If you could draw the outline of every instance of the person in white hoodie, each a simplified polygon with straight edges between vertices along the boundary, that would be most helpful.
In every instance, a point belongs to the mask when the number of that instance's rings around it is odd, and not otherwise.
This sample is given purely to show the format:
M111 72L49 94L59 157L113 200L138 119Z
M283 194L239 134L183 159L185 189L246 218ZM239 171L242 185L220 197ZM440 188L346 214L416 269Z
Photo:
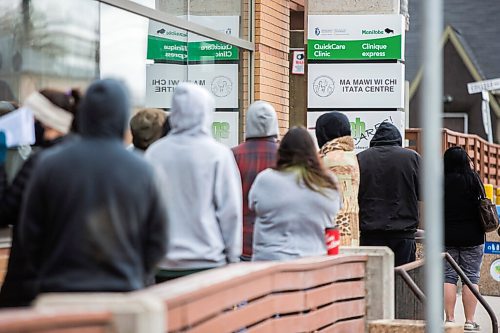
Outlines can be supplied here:
M157 282L162 282L203 270L222 266L226 264L239 261L242 250L242 204L241 181L237 165L230 149L219 143L211 137L211 126L215 103L213 97L206 89L191 83L180 83L173 94L171 112L169 117L171 128L169 135L153 143L146 152L145 158L155 166L157 179L164 192L164 198L167 209L167 253L159 265L160 269L156 277Z

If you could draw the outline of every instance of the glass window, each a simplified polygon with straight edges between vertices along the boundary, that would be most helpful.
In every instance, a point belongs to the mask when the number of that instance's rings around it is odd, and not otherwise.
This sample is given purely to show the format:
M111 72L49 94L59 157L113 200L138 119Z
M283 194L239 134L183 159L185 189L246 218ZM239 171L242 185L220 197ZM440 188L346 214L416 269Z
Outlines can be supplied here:
M155 0L155 8L159 10L188 20L192 22L235 37L248 40L250 37L250 26L251 0L213 0L209 1L199 0ZM141 0L135 0L137 3Z
M88 82L99 76L99 4L93 1L83 0L66 1L42 0L30 1L0 1L0 78L0 98L5 99L23 100L33 90L48 86L55 88L80 87L86 86Z
M171 99L176 87L180 82L189 81L204 87L213 94L216 102L216 111L212 128L212 133L216 139L230 146L238 145L240 134L240 110L245 107L243 79L248 73L248 66L242 72L243 52L233 45L220 42L152 20L106 5L102 5L101 14L101 77L113 76L123 79L132 91L135 108L150 107L161 108L168 111L171 106ZM234 29L238 31L237 20ZM244 57L248 63L249 57Z
M169 110L172 95L179 82L188 81L201 85L213 94L216 102L216 113L212 129L215 138L229 146L238 145L242 110L248 106L249 52L232 45L210 39L185 30L179 29L109 5L90 0L61 1L57 0L19 0L7 2L0 0L0 100L23 101L32 91L47 87L63 89L78 87L85 89L93 79L111 77L123 80L130 90L134 108L155 107ZM230 35L239 36L241 32L239 10L240 6L228 6L231 12L214 11L202 15L202 2L190 0L190 7L199 15L189 15L192 20ZM188 1L143 1L148 6L170 3L177 6L168 7L179 15L187 5Z

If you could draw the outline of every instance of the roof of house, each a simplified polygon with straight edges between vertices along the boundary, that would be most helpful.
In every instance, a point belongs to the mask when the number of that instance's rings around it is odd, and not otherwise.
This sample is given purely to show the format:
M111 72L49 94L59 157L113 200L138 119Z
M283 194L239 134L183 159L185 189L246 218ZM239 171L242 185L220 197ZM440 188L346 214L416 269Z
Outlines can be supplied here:
M474 80L477 82L483 80L485 76L481 70L477 59L474 55L474 53L463 37L454 29L448 25L443 32L442 46L449 42L455 49ZM420 84L423 73L421 66L410 83L409 98L412 99L416 92ZM500 117L500 103L494 98L490 98L490 105L497 116Z
M453 28L465 49L483 79L492 79L500 77L500 24L498 21L500 17L500 4L498 0L444 0L444 28L449 25ZM406 62L406 78L410 82L414 80L421 66L420 57L420 38L422 34L422 0L409 0L408 8L409 14L410 30L406 32L406 43L405 50Z

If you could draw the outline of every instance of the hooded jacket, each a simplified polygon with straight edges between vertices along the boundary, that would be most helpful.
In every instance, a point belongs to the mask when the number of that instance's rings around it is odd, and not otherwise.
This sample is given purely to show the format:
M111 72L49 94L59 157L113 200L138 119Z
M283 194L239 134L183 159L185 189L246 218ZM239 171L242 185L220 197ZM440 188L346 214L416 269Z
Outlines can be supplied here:
M7 270L0 294L0 307L9 307L28 306L30 300L34 297L33 284L34 278L36 275L33 271L27 268L25 254L19 247L18 227L21 211L21 206L30 180L41 156L51 149L62 144L76 139L75 135L66 135L44 143L44 148L32 154L26 161L14 179L13 183L4 191L3 195L0 199L0 226L12 225L12 237Z
M419 175L420 155L412 150L402 148L402 138L398 130L394 125L385 122L380 125L370 143L370 148L357 155L360 169L360 182L358 198L360 222L360 230L362 235L372 235L392 238L413 238L419 222L418 206L419 194Z
M232 149L241 175L243 200L243 260L250 260L252 256L253 242L253 233L255 218L255 212L249 209L248 195L251 187L257 175L265 169L275 166L278 147L277 136L279 131L277 117L276 113L272 105L264 101L256 101L250 105L247 111L245 128L246 136L246 141L237 146Z
M22 249L26 254L30 265L38 275L38 292L79 292L100 291L119 292L135 290L144 287L157 263L165 252L165 211L153 178L153 170L147 163L125 149L122 140L129 114L128 96L120 83L114 80L102 80L94 83L89 87L80 107L81 139L54 148L41 157L27 191L19 225L19 238Z
M247 112L246 118L246 122L245 135L246 139L255 138L272 137L277 137L279 130L277 116L274 107L270 104L264 101L257 101L251 104Z
M241 187L240 176L234 158L229 149L213 139L210 131L215 102L212 96L203 88L191 83L183 83L178 85L173 96L170 117L171 130L166 137L155 142L146 150L145 158L155 166L158 182L164 191L168 217L168 246L165 258L160 263L160 268L171 270L184 270L210 268L238 261L241 254L242 238Z
M338 138L347 136L351 136L351 129L349 120L345 114L336 111L332 111L324 114L320 116L317 120L315 128L315 132L317 141L320 149L327 143L333 140Z

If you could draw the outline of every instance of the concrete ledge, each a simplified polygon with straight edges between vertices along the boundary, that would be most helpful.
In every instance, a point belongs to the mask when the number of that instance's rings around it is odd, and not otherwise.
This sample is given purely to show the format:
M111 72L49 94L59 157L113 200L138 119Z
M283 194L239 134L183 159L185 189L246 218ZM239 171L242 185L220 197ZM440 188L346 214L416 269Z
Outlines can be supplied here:
M57 310L87 310L99 311L104 310L113 313L113 325L116 333L132 333L136 332L161 333L165 332L166 323L165 316L165 307L162 301L158 298L148 295L133 293L128 294L122 293L62 293L58 294L42 294L35 302L35 308L40 310L44 309Z
M425 322L417 320L376 320L368 323L368 332L371 333L425 333ZM463 325L456 323L446 323L444 333L464 333Z
M368 259L366 267L366 288L367 320L388 319L395 319L395 294L394 271L394 253L387 247L374 247L370 246L358 247L352 247L342 246L340 249L340 254L360 254L367 255Z
M356 1L348 0L328 0L330 1L316 0L313 1L309 0L308 7L309 14L387 14L399 14L401 10L400 0L360 0ZM407 0L401 0L403 3Z

